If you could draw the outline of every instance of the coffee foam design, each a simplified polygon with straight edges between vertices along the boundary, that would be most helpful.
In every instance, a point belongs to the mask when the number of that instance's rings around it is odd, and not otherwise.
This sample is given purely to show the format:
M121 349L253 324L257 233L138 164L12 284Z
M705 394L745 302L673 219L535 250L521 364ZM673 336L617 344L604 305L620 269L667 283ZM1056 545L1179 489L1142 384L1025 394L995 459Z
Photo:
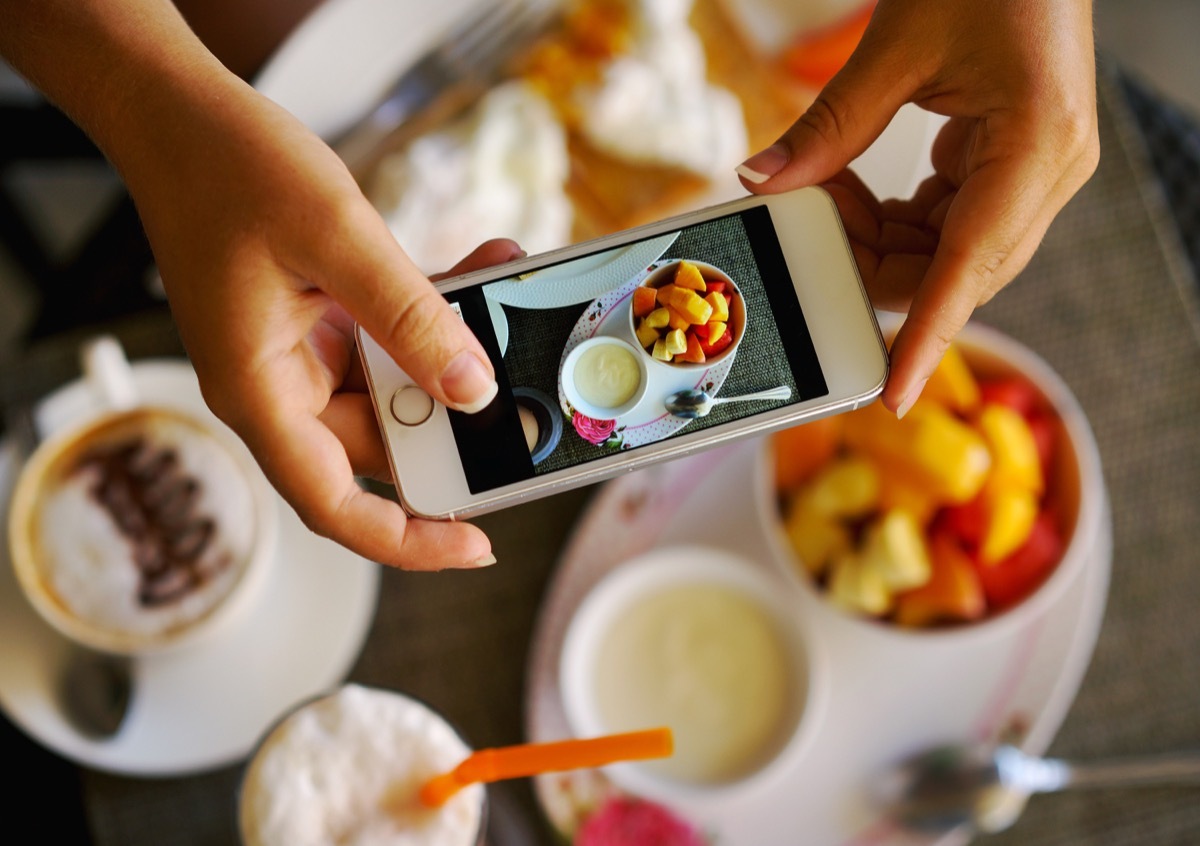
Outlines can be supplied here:
M306 843L350 843L363 846L472 846L476 843L482 819L483 789L479 784L462 790L436 811L418 805L417 791L427 779L454 768L470 751L448 723L421 703L388 691L348 684L335 693L307 705L287 717L268 736L249 765L242 788L240 816L243 841L247 846L289 846Z
M170 633L209 614L233 588L251 554L255 541L255 503L248 478L224 445L197 424L168 413L140 413L76 448L63 453L50 473L38 508L34 536L42 578L57 602L82 621L107 631L138 636L156 636ZM166 601L149 601L135 543L118 525L113 511L95 493L103 471L94 458L96 452L133 439L141 440L153 455L174 455L173 480L189 480L189 518L212 528L194 563L196 572L203 574Z

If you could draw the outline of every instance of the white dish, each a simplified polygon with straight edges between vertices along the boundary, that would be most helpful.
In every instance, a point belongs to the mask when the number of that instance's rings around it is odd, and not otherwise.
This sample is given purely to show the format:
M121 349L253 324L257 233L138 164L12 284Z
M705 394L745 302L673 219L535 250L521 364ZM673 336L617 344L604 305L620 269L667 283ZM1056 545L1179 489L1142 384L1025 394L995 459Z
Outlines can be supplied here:
M994 738L1009 728L1021 729L1023 749L1043 753L1063 720L1087 666L1102 619L1111 565L1111 519L1106 514L1088 562L1029 626L994 628L964 651L948 640L899 637L831 610L813 623L809 647L829 670L822 719L804 753L767 787L726 801L673 802L667 806L723 846L831 846L872 843L956 845L967 840L957 833L938 839L903 835L886 823L868 801L866 783L871 776L912 750L949 739ZM616 565L650 548L687 542L724 547L775 571L781 589L805 609L806 599L762 527L756 477L762 441L751 440L629 475L606 485L581 519L547 592L529 656L526 731L531 742L570 736L559 687L558 666L566 627L589 590ZM552 825L569 832L586 810L601 801L612 788L604 777L591 772L538 777L535 792Z
M588 302L619 286L654 263L677 239L679 232L673 232L659 237L617 248L537 271L522 279L496 282L484 287L485 295L490 299L512 306L533 309L550 309Z
M0 705L12 721L37 741L72 761L101 770L129 775L164 776L198 772L234 763L246 755L266 728L291 704L329 689L341 681L357 658L373 616L378 592L380 566L308 531L287 504L277 497L280 519L277 557L256 607L205 642L180 652L143 658L135 662L136 689L131 709L119 734L106 741L93 741L73 730L55 702L54 683L69 649L67 641L35 615L19 591L7 554L7 538L0 546L0 641L6 656L0 664ZM211 416L201 397L194 372L188 364L176 361L145 361L134 364L134 377L141 395ZM39 408L38 425L52 429L90 407L93 400L83 383L75 382L54 393ZM5 509L17 467L16 451L7 443L0 443L0 503Z
M730 355L711 368L701 370L674 367L658 361L650 361L647 370L648 383L641 401L618 419L615 431L627 447L635 447L661 440L679 431L691 421L671 415L664 409L663 400L672 393L685 389L702 388L713 396L720 391L734 362L734 356ZM634 289L658 266L654 263L643 269L625 283L601 296L584 310L568 337L560 361L558 380L558 396L560 405L568 420L572 418L574 410L562 387L563 366L572 350L584 340L599 335L611 335L631 343L636 349L638 344L628 317L628 310Z
M256 88L294 114L313 131L330 140L369 110L389 86L421 55L469 13L481 0L444 0L438 3L422 3L417 0L325 0L298 26L255 78ZM946 119L910 104L903 106L881 137L850 166L880 198L910 196L922 179L933 173L928 157L933 137ZM831 0L803 0L799 4L780 0L760 0L739 10L741 16L763 16L766 28L779 29L774 20L823 22L828 19ZM729 178L705 204L745 193L736 179Z

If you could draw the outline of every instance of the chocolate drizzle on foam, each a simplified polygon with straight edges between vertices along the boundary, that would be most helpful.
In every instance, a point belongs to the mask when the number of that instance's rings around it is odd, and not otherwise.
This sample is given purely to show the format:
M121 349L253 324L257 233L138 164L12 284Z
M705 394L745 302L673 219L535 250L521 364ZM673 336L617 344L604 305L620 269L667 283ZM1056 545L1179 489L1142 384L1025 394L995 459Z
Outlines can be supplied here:
M132 544L134 563L140 574L138 600L143 607L156 607L176 601L214 576L230 564L230 556L226 554L204 556L216 534L215 521L196 512L201 484L181 468L175 449L154 447L143 437L136 437L90 453L79 462L78 471L95 470L98 478L89 491L111 516L120 531Z

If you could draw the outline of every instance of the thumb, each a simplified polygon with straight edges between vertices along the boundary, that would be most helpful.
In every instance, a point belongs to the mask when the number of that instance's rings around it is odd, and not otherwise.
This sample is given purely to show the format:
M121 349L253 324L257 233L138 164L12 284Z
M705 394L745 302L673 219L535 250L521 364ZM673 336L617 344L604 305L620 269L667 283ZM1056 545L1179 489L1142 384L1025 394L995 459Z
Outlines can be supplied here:
M843 169L869 147L887 126L901 106L908 102L917 89L911 61L905 60L882 31L877 15L868 26L858 46L844 67L829 82L802 116L771 146L752 156L735 169L746 188L754 193L775 193L824 182Z
M406 255L378 216L364 215L358 218L358 231L344 241L329 239L326 243L352 243L354 248L342 250L335 265L337 272L324 276L322 288L337 301L410 377L440 403L471 414L482 409L495 397L498 389L493 368L485 350L467 326Z

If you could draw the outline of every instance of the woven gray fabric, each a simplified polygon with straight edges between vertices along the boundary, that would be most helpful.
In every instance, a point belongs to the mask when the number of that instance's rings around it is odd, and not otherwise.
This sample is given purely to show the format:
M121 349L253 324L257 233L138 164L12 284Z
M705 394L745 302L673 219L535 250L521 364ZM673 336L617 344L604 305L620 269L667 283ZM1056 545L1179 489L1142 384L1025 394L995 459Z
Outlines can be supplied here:
M1082 689L1051 751L1062 755L1101 756L1200 747L1200 612L1200 571L1191 534L1200 522L1200 453L1195 422L1200 416L1200 351L1192 319L1198 313L1194 286L1128 114L1107 79L1101 79L1103 160L1095 177L1057 219L1029 269L977 316L1028 344L1058 370L1085 407L1098 438L1115 519L1114 571L1109 605L1095 656ZM477 521L491 534L500 563L486 572L436 575L385 572L377 617L352 679L413 692L446 713L476 745L503 744L521 739L525 660L539 602L571 524L591 493L585 489L516 508ZM97 845L233 844L236 767L198 777L146 781L84 772L85 798ZM978 841L989 846L1192 844L1200 842L1200 806L1194 790L1161 790L1036 798L1015 830ZM497 846L552 844L525 782L492 791Z

